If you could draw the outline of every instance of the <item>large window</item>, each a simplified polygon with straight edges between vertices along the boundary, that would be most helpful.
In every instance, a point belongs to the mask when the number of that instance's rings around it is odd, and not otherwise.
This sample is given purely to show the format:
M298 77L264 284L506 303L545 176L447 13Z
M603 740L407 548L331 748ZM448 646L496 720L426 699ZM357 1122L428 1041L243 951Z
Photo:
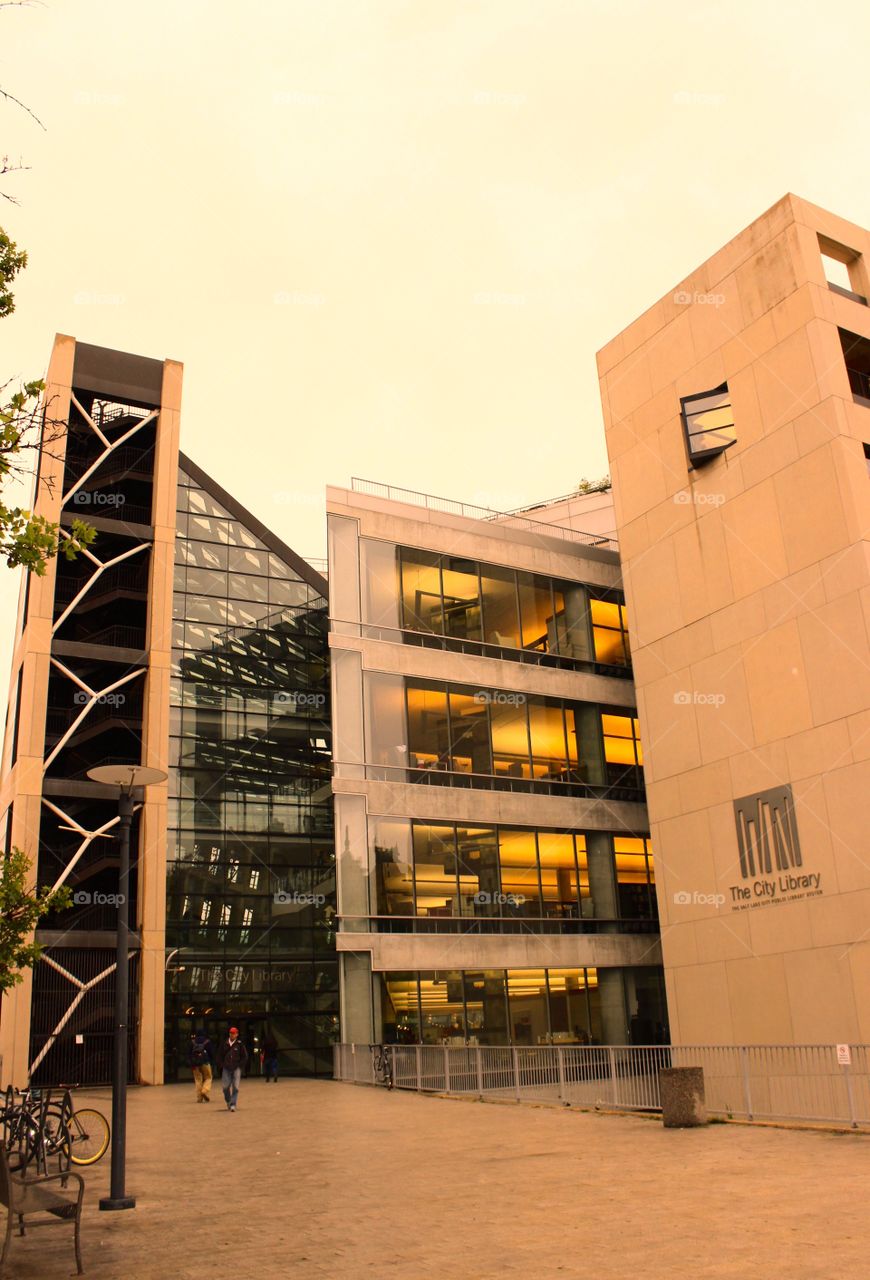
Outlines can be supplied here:
M484 826L458 826L456 832L461 911L463 916L489 918L501 916L503 905L500 894L498 834L496 828Z
M401 554L402 606L403 625L414 631L443 633L442 589L441 585L440 558L433 553L403 548Z
M393 820L382 818L377 821L377 831L373 851L373 876L375 887L375 901L376 913L380 916L411 916L415 914L414 882L410 824L403 820Z
M630 651L625 606L614 602L596 599L589 602L593 627L593 638L596 661L608 664L628 664Z
M443 557L442 564L444 634L463 640L482 641L482 614L481 610L478 562L454 557Z
M506 932L505 922L516 921L533 932L564 932L557 922L621 920L655 922L657 917L652 852L648 837L596 834L591 853L584 832L514 826L465 825L380 817L372 820L371 876L373 884L372 911L383 922L377 926L393 932L398 925L390 917L412 917L426 924L422 931L453 932L463 919L481 921L479 932ZM590 859L596 874L590 876ZM410 919L401 931L412 926Z
M419 769L437 769L444 770L450 768L451 750L448 715L448 695L444 688L409 685L406 689L409 749L413 766ZM461 758L462 743L458 729L456 754Z
M601 719L604 738L604 749L608 781L618 787L641 785L643 759L638 720L632 716L602 713Z
M466 1044L532 1046L546 1045L663 1044L669 1040L662 974L660 968L551 968L534 969L448 970L421 972L390 972L374 977L380 1001L383 1041L387 1043L459 1046Z
M456 686L409 679L404 683L407 712L407 765L413 781L430 781L432 772L474 776L478 785L487 785L485 779L526 782L532 787L611 787L642 789L642 759L636 719L631 714L603 712L596 706L509 691ZM392 717L395 713L395 691L402 678L376 674L367 678L391 691L383 697ZM401 741L392 727L386 735L393 747L388 753L398 765L401 753L394 744ZM384 736L376 724L368 732L372 743ZM371 763L384 763L382 751ZM376 707L371 696L368 703L376 715Z
M454 828L450 825L413 823L414 869L416 891L417 915L424 917L450 917L460 915L460 905L457 856Z
M490 565L481 565L481 592L483 604L484 638L486 643L493 646L512 648L522 647L519 623L516 576L514 570Z
M544 661L558 665L601 664L623 671L630 663L621 591L569 581L472 560L364 538L360 539L363 619L368 629L379 638L390 638L401 632L406 642L435 643L424 637L439 637L442 646L490 652L504 658Z
M614 852L617 882L619 911L620 917L626 919L649 918L655 911L655 879L651 844L648 838L614 836Z

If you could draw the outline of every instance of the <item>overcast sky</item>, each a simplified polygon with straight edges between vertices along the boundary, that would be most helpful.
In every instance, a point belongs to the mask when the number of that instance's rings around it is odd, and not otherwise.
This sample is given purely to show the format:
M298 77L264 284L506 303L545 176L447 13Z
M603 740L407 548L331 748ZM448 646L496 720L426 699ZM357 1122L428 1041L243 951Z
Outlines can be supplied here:
M564 492L607 471L595 365L595 351L788 190L870 225L870 170L867 149L870 8L864 0L683 4L665 0L279 0L244 5L223 0L48 0L29 9L0 8L0 84L40 115L45 132L12 105L0 103L0 153L22 158L31 170L2 180L20 204L0 203L0 224L30 255L13 316L0 326L0 377L42 375L54 334L185 363L182 448L302 555L324 556L323 486L361 476L505 509ZM8 670L16 574L0 569L0 673Z

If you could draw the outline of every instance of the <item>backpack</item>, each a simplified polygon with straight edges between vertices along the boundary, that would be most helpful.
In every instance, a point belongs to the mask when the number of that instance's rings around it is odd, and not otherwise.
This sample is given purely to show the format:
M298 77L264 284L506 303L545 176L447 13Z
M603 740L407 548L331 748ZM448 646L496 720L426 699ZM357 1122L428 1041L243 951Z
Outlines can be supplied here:
M209 1061L208 1045L206 1041L198 1041L192 1046L191 1057L193 1065L198 1066L203 1065Z

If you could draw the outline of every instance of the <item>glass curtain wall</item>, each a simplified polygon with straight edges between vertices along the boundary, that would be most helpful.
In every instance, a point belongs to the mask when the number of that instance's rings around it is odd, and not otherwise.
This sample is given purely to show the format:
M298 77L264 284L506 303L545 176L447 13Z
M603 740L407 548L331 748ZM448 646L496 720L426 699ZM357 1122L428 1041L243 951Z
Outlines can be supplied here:
M633 711L605 711L595 705L501 690L447 684L375 672L364 673L366 754L368 777L399 781L435 781L440 773L477 780L476 785L497 785L498 779L524 781L528 789L584 787L618 788L640 793L643 788L642 757L638 723Z
M166 1079L187 1078L187 1045L190 1032L201 1027L216 1039L236 1024L251 1053L251 1072L260 1072L259 1051L266 1037L276 1040L282 1074L331 1074L331 1045L338 1036L338 975L334 940L335 876L330 785L330 727L326 600L182 469L179 486L171 705L169 853L167 899Z
M465 919L516 921L533 933L548 921L609 919L597 904L590 883L586 833L511 826L463 825L381 817L371 819L373 845L371 855L374 914L383 917L413 917L428 921ZM607 836L606 865L596 862L598 891L612 902L615 883L619 920L654 922L657 918L652 847L647 837Z
M556 658L572 663L597 663L624 670L631 664L624 599L620 590L563 580L502 566L361 538L361 554L363 621L382 638L437 636L453 641L499 649L501 657Z
M668 1039L662 972L654 968L593 969L553 968L540 969L408 972L376 975L383 1017L382 1036L385 1043L459 1046L464 1044L534 1046L542 1045L651 1044L666 1044ZM607 997L601 996L606 979Z

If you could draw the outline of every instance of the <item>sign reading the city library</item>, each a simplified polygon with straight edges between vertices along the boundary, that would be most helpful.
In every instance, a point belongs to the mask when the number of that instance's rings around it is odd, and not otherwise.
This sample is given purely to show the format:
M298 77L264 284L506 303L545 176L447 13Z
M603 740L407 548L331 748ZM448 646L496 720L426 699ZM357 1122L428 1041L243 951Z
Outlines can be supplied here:
M802 860L791 786L784 785L735 800L734 807L742 884L730 886L732 909L743 909L821 895L821 873L807 873L802 870Z

